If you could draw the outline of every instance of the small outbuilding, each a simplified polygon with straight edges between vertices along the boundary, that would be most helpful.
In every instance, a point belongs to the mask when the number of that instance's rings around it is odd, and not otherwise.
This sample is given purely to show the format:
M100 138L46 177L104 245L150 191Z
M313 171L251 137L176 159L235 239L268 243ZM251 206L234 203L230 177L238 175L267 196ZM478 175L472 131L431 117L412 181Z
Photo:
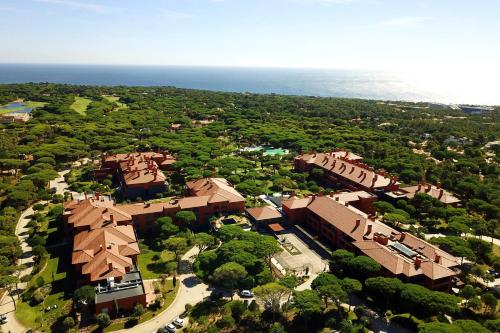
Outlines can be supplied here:
M279 224L282 220L282 214L275 208L271 206L265 206L261 207L257 207L245 209L252 223L258 228L267 226L271 224Z

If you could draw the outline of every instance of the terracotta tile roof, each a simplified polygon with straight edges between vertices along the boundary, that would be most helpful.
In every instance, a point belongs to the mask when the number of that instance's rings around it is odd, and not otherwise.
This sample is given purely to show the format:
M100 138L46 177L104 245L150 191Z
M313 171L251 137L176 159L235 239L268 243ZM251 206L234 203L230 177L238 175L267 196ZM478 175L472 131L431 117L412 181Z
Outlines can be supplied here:
M112 226L86 231L79 232L74 239L72 259L72 264L83 264L82 269L82 274L89 274L91 282L95 282L110 277L120 277L133 268L133 262L130 256L134 256L140 253L134 230L132 225L124 225L116 226Z
M372 194L365 191L355 191L353 192L342 192L334 194L333 193L333 198L338 197L340 201L345 202L350 202L357 201L361 198L364 198L363 199L376 197L376 196Z
M406 197L409 198L413 198L416 193L424 193L446 204L452 204L459 203L461 199L459 199L451 193L445 190L434 185L428 184L421 184L418 185L406 187L399 189L402 191L407 192Z
M65 204L66 211L65 214L69 215L67 223L76 228L81 227L88 227L91 229L98 229L111 223L118 224L132 223L132 217L109 202L102 202L92 199L88 199L82 201ZM114 222L110 221L113 219Z
M357 160L350 160L343 157L336 157L334 153L317 153L311 154L299 155L295 158L304 160L307 164L311 164L323 169L325 172L334 174L335 176L343 178L367 188L380 188L388 186L392 184L393 180L380 172L376 172L367 165Z
M208 203L227 202L239 202L244 201L243 197L226 179L222 178L206 178L204 179L200 179L193 181L191 181L186 184L189 190L196 196L209 196Z
M281 213L275 208L271 206L262 206L264 207L259 207L249 208L245 211L257 221L262 221L274 219L281 219L282 217Z
M121 162L120 165L125 182L128 185L142 184L154 182L156 183L165 182L166 178L162 171L158 169L157 163L153 160L146 161L146 160L139 161L135 160L133 164L129 164L129 162Z
M457 274L449 268L459 265L459 259L423 240L408 233L402 233L371 217L352 206L329 196L317 196L300 199L295 197L284 201L283 205L292 209L305 208L336 228L352 239L352 244L365 254L375 260L388 270L397 275L403 274L409 277L422 274L432 279L437 279ZM414 257L408 257L403 251L410 253ZM416 257L420 258L420 264L416 265Z
M281 224L277 223L272 223L274 224L269 224L268 227L274 232L280 232L285 230Z

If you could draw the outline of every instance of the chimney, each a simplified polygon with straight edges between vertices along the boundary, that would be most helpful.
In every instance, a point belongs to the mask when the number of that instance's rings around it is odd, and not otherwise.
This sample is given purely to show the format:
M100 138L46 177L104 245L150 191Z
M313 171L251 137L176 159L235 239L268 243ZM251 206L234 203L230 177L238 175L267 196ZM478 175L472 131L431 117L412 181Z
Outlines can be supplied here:
M115 222L114 215L112 214L110 214L110 222L114 224Z
M353 166L350 171L349 174L352 174L354 172L355 168L354 166Z
M433 260L437 263L440 263L441 259L441 256L437 254L435 256L435 260Z
M332 191L330 191L329 196L332 197L334 196L334 192Z
M290 195L290 197L296 197L296 192L294 191L292 191Z
M367 232L366 230L365 236L370 235L372 231L372 224L369 224L367 227Z
M103 250L103 246L101 243L100 246L98 253L102 251Z
M405 232L402 232L400 236L399 242L403 242L405 238L406 234Z
M429 192L431 190L432 186L433 185L429 184L427 186L426 192Z
M98 200L99 200L100 194L97 190L95 193L95 199Z
M314 154L313 152L313 157L314 159L317 155L316 151Z
M415 263L415 268L418 269L420 268L422 261L420 257L419 259L418 255L415 259L414 265Z
M346 202L344 203L346 207L349 207L349 202Z
M360 218L359 220L358 218L355 222L355 229L359 227L361 222Z
M88 196L86 192L84 192L85 201L86 200L88 199Z
M109 271L112 271L113 269L113 264L112 263L108 263L108 267Z
M420 192L422 188L422 184L420 183L419 183L417 188L417 192Z
M444 193L444 190L443 189L439 189L439 194L438 199L439 201L442 197Z
M339 197L337 197L339 196L335 197L335 201L339 202L337 201L339 201Z
M349 154L348 150L347 152L346 150L345 155L344 157L347 158Z
M321 190L318 194L318 197L322 197L324 194L323 190L322 192Z

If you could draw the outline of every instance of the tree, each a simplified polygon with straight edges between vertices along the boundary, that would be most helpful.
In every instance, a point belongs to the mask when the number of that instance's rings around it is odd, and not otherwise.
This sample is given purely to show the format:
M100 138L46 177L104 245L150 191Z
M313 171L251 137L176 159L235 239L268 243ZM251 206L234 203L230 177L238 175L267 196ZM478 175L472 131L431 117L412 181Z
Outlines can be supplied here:
M15 310L17 310L17 306L16 305L13 290L14 292L14 288L17 294L18 290L17 286L19 282L19 278L16 276L9 275L5 276L0 276L0 288L5 289L6 289L8 293L11 297L14 307Z
M85 302L86 304L90 304L94 302L95 298L95 288L89 285L85 285L74 291L73 298L76 302L77 301Z
M96 317L96 321L99 327L100 328L102 329L110 325L111 321L110 318L108 314L103 312L104 313L99 313Z
M362 285L360 281L355 279L349 278L344 278L340 283L342 287L343 290L348 294L349 304L349 312L351 308L352 299L351 294L361 292L362 289Z
M281 302L288 298L290 293L288 288L276 282L273 282L254 288L255 297L267 306L266 307L274 313L279 312Z
M65 318L62 323L64 330L67 331L75 326L75 320L70 316L69 316Z
M187 243L187 239L183 237L171 237L166 240L163 243L166 249L170 250L170 251L174 252L176 261L179 261L180 257L181 254L186 250L188 246Z
M289 274L280 279L278 283L287 288L289 292L288 301L289 301L293 291L297 286L299 282L298 278L295 275Z
M184 227L188 227L195 223L197 220L196 214L194 212L190 211L178 211L175 216L176 220L180 222L180 224L184 226Z
M272 324L268 332L271 333L286 333L285 329L282 324L278 323L280 322L276 322Z
M317 289L322 286L333 284L337 284L339 283L339 279L334 275L330 273L322 272L312 281L311 288L313 289Z
M231 292L231 299L233 299L234 290L235 286L239 285L247 275L246 269L241 265L235 262L229 262L222 265L216 269L212 275L212 281L217 284L224 287L229 288Z
M211 235L207 233L197 233L194 237L194 242L198 247L199 249L198 256L204 251L215 243L215 238Z
M239 322L243 314L247 308L247 307L244 302L243 302L239 300L236 300L229 303L229 304L231 311L231 313L234 319Z
M336 273L337 275L337 272L341 275L346 266L347 262L356 256L353 253L343 249L340 249L333 252L330 261L330 270Z
M325 307L328 307L328 301L331 300L334 302L339 310L341 309L340 306L343 301L347 300L347 295L346 293L339 284L335 283L334 284L330 284L318 287L317 289L318 293L323 299L325 303Z
M486 312L488 309L492 312L495 310L497 305L498 301L495 296L491 293L486 293L482 295L481 294L481 299L484 304L486 308Z
M133 309L132 315L135 317L139 317L145 313L146 311L146 310L142 304L136 304Z
M260 236L255 238L255 254L259 257L264 259L268 266L272 274L273 271L272 268L271 259L276 253L280 253L282 250L275 238L270 236Z
M179 231L179 227L172 222L172 218L168 216L164 216L164 217L159 218L156 220L156 224L157 224L160 230L162 237L168 237L177 234Z
M378 273L381 269L381 265L371 258L366 256L361 255L353 258L347 261L347 268L351 276L358 276L362 278L372 277Z
M419 329L418 333L463 333L460 328L457 327L452 325L452 324L436 322L429 322L431 323L426 323L419 325Z
M465 285L460 291L460 296L466 300L465 307L468 308L470 300L475 296L476 296L476 291L474 287L470 285Z
M320 297L319 297L318 293L312 290L306 290L302 291L294 291L294 303L299 312L299 315L305 320L307 325L308 320L315 314L321 313L322 309L322 302Z

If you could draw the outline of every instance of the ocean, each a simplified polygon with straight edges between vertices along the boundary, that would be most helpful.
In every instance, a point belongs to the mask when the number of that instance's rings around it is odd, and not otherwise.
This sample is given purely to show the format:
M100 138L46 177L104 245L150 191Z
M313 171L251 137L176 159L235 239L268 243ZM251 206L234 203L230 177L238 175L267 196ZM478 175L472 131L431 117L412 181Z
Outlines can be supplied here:
M0 64L0 83L16 83L39 82L91 85L170 86L217 91L263 93L274 93L278 94L371 99L379 100L452 103L487 104L500 104L499 94L478 89L478 82L468 82L464 79L463 86L454 82L452 90L445 80L441 85L431 77L415 77L381 71L318 69L260 68L214 67L162 66L106 65L51 65L29 64ZM469 88L472 84L478 93L476 94Z

